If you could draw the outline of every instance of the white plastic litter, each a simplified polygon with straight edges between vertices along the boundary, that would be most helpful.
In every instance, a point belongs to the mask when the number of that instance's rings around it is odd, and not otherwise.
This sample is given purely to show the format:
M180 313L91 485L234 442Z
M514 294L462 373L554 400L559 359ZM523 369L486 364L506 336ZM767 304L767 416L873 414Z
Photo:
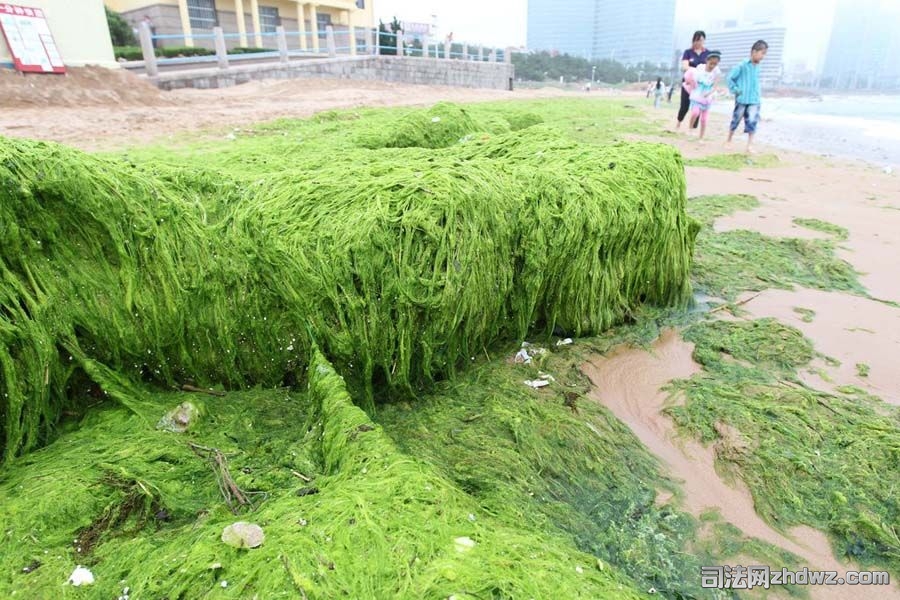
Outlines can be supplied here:
M554 377L552 375L540 372L539 371L538 377L539 375L539 379L546 381L552 382L556 381Z
M536 380L528 380L524 381L524 384L536 389L548 386L550 383L549 381L541 379Z
M535 346L526 342L523 344L530 348L531 355L540 355L548 353L547 349L540 346Z
M547 349L539 346L535 346L526 341L527 342L522 342L521 348L514 357L513 362L519 364L531 364L533 357L537 356L541 356L547 353Z
M440 117L436 116L434 117L432 117L431 122L436 123L440 122Z
M177 407L171 410L164 415L157 424L157 429L163 430L175 433L183 433L189 430L196 422L200 416L201 411L196 405L189 401L185 401Z
M466 536L454 538L455 549L459 552L466 552L470 550L475 547L476 543L477 542Z
M574 344L572 338L566 338L564 339L558 340L556 343L557 346L562 346Z
M514 358L514 363L531 364L532 358L524 347L517 352Z
M76 587L84 585L90 585L94 583L94 576L90 570L82 566L78 565L68 579L68 583Z

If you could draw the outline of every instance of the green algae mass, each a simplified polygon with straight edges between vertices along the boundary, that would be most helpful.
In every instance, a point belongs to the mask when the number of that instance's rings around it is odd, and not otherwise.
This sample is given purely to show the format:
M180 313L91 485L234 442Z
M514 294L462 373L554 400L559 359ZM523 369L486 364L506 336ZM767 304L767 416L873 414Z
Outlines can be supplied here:
M640 598L632 583L608 567L599 569L596 558L578 551L563 536L548 529L509 524L481 510L475 500L427 464L405 454L351 400L344 383L324 357L312 351L307 390L259 390L233 393L207 402L210 416L188 438L147 427L147 419L184 399L185 393L152 393L141 387L108 383L120 393L144 400L134 412L112 405L90 413L58 441L21 459L0 483L4 542L0 557L0 595L26 592L30 598L117 598L127 586L133 597L232 598L410 598L549 597L558 592L569 598ZM243 511L264 529L267 542L257 549L235 549L221 542L222 528L239 520L222 501L214 471L190 449L189 443L218 449L229 458L230 473L254 504ZM62 585L76 563L90 566L97 583L80 589ZM298 496L299 488L317 490ZM23 567L40 564L28 574Z
M698 566L743 562L800 567L798 558L751 538L711 514L698 521L678 509L678 487L626 427L585 397L590 384L578 369L587 353L607 351L621 343L650 344L663 326L684 326L705 372L673 386L686 400L669 412L683 432L715 446L721 468L748 483L761 516L777 528L806 523L829 533L837 556L897 572L897 513L889 482L897 478L897 412L854 387L826 395L799 385L796 374L816 353L799 332L772 320L709 324L700 310L684 311L695 223L685 217L680 159L667 147L617 143L623 133L648 133L638 111L613 101L569 99L413 109L330 111L306 120L282 120L211 139L99 156L31 142L0 141L0 384L5 466L0 467L0 596L46 598L133 598L632 598L652 591L665 598L720 598L699 586ZM863 293L852 267L834 257L832 240L802 242L710 229L715 217L757 204L748 195L692 198L686 210L702 223L692 275L697 288L730 300L749 289L803 285ZM240 520L260 525L267 539L260 548L237 550L221 542L223 529ZM186 434L156 429L161 418L187 401L199 407ZM524 336L553 350L528 367L509 362ZM78 564L91 568L96 584L79 588L62 585ZM557 349L549 332L595 335ZM538 392L522 384L544 370L556 381ZM177 391L185 383L226 392L224 397ZM464 114L439 135L428 126ZM747 445L718 436L723 423Z
M489 509L437 465L399 448L361 408L377 415L377 403L400 400L415 406L441 381L454 381L487 349L560 330L575 336L601 333L649 305L682 307L688 302L695 223L685 214L685 185L680 155L666 146L610 140L603 116L623 109L598 106L593 117L603 145L574 140L552 123L560 114L444 105L422 111L325 114L307 121L273 123L235 141L167 154L150 148L115 156L91 155L53 144L0 138L0 439L2 443L0 596L27 593L32 597L118 597L127 586L134 597L582 598L635 597L655 576L638 576L639 561L597 562L595 548L536 513L534 522L521 521L519 508ZM242 519L262 526L267 543L253 550L229 548L220 539L224 527ZM188 400L203 406L183 434L156 429L161 417ZM91 568L97 582L80 589L63 584L77 563ZM183 384L226 391L208 398L178 391Z
M576 143L551 130L536 126L443 149L346 149L324 160L321 150L279 165L232 164L218 172L92 156L57 145L5 139L0 142L0 353L3 456L7 459L47 442L59 414L79 401L72 388L84 385L84 356L132 379L170 388L187 380L234 389L292 383L297 369L307 365L313 340L350 383L358 403L371 408L376 388L416 395L435 379L451 375L486 345L560 327L573 335L595 334L621 321L640 304L682 305L690 299L690 273L695 227L684 211L685 189L680 155L669 147L642 143L595 146Z

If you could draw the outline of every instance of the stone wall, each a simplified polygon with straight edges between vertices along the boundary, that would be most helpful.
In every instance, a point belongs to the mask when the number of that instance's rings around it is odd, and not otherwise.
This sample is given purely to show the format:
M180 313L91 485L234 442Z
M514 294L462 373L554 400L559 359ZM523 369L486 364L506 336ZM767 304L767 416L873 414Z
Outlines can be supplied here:
M149 79L162 89L197 88L215 88L228 87L254 80L268 79L319 78L334 78L360 80L373 80L416 84L443 85L472 88L511 89L514 78L514 68L513 64L409 57L381 56L340 57L338 58L293 60L288 63L269 62L252 64L231 64L226 71L217 68L164 72Z

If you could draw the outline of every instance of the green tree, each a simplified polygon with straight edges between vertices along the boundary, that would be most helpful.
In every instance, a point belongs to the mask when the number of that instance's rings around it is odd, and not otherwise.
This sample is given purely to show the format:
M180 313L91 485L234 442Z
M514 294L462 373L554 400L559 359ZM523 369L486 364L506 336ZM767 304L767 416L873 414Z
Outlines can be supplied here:
M393 21L387 25L379 20L379 34L378 36L381 55L396 55L396 37L402 30L402 26L395 16Z
M518 53L513 54L513 63L516 68L516 76L524 80L535 81L558 81L561 76L568 82L589 81L593 75L595 81L610 83L635 82L640 78L643 82L661 76L666 79L669 73L665 66L646 62L636 65L626 66L621 63L608 59L594 61L566 54L556 55L545 51L524 54Z
M105 7L108 26L113 46L121 47L124 46L137 46L138 42L131 26L119 13L112 11Z

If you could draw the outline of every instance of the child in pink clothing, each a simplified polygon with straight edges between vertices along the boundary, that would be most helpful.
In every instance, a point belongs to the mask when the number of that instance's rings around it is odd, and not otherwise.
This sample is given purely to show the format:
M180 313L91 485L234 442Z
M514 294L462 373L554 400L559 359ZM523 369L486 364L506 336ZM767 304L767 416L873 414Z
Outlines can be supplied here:
M718 67L721 56L720 51L709 51L706 63L690 69L686 72L684 85L690 97L691 122L693 126L696 121L700 120L700 140L704 137L710 108L712 104L715 91L715 86L721 76L721 72Z

